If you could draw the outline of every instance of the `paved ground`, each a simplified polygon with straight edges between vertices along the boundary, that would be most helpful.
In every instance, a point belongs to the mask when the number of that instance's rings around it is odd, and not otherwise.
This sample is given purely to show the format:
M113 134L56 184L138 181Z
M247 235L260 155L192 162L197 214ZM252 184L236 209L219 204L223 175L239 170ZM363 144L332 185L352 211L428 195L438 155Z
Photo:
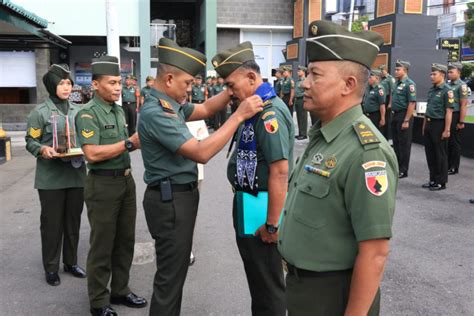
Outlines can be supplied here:
M447 190L440 192L430 192L419 187L427 178L427 169L422 145L413 145L410 177L400 181L394 225L395 236L391 243L391 252L382 287L382 315L474 315L474 205L468 203L468 198L474 198L474 160L462 158L461 174L451 177ZM42 269L40 247L39 220L40 211L37 193L33 188L34 160L22 147L21 134L14 134L13 161L0 165L0 315L87 315L88 309L86 282L61 273L62 284L58 287L51 287L45 283ZM196 229L194 249L197 257L196 264L190 269L184 291L182 315L250 315L249 295L242 265L235 244L230 212L231 204L231 192L225 178L226 155L222 152L205 167L205 177ZM152 241L147 230L141 203L145 186L142 181L143 169L140 153L136 152L132 156L139 204L136 233L136 256L131 273L131 288L138 294L150 298L154 269ZM89 225L84 211L79 252L79 263L84 267L88 246ZM123 307L116 307L120 315L148 315L148 309L134 310ZM305 147L305 142L295 145L295 156L299 155Z

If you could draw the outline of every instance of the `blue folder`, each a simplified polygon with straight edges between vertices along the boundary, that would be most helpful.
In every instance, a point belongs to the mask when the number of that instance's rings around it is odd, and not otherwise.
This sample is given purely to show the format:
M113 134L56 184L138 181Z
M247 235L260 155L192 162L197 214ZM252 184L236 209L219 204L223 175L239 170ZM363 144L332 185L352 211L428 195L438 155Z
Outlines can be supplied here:
M268 192L265 191L259 192L257 197L242 191L236 191L237 215L237 221L238 235L241 237L252 237L260 226L266 223L267 218L268 200Z

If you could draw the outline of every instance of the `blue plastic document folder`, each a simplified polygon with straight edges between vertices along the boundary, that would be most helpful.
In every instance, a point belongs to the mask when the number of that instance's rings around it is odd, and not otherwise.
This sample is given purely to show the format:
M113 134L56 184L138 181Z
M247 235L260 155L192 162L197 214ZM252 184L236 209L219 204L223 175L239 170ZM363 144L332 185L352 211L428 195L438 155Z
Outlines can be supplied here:
M238 235L241 237L252 237L260 226L266 223L268 203L268 192L263 191L258 193L257 197L241 191L236 191L237 213L237 221Z

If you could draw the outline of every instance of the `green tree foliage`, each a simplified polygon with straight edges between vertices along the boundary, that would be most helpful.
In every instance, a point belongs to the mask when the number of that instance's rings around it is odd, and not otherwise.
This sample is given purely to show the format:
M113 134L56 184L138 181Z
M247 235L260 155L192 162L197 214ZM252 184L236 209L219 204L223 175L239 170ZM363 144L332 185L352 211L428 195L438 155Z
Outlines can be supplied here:
M474 2L472 2L467 4L468 8L466 12L467 20L466 18L465 25L465 34L463 38L463 42L467 44L470 48L474 48Z
M474 72L474 63L470 63L464 62L466 63L461 63L463 64L463 68L461 73L461 77L464 78L468 78L472 77L472 72Z
M369 17L367 16L361 16L360 18L352 23L351 30L353 32L359 32L364 30L364 28L362 24L362 22L367 22L369 21Z

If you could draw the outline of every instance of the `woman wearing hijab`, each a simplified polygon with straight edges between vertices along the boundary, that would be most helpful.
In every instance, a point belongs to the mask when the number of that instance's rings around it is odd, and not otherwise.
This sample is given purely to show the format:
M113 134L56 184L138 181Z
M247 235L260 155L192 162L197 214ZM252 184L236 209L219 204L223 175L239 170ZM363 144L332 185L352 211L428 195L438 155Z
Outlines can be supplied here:
M26 149L37 159L35 181L34 187L38 190L41 207L40 226L42 250L42 258L47 283L53 286L60 285L60 279L58 274L60 257L62 248L64 271L69 273L78 278L86 278L86 272L77 263L77 253L81 215L83 208L83 191L86 169L82 157L76 158L57 158L58 152L65 152L68 147L80 147L75 142L75 118L80 106L67 101L72 90L73 83L68 66L63 64L53 64L43 78L43 82L50 96L45 102L36 106L28 116L26 140Z

